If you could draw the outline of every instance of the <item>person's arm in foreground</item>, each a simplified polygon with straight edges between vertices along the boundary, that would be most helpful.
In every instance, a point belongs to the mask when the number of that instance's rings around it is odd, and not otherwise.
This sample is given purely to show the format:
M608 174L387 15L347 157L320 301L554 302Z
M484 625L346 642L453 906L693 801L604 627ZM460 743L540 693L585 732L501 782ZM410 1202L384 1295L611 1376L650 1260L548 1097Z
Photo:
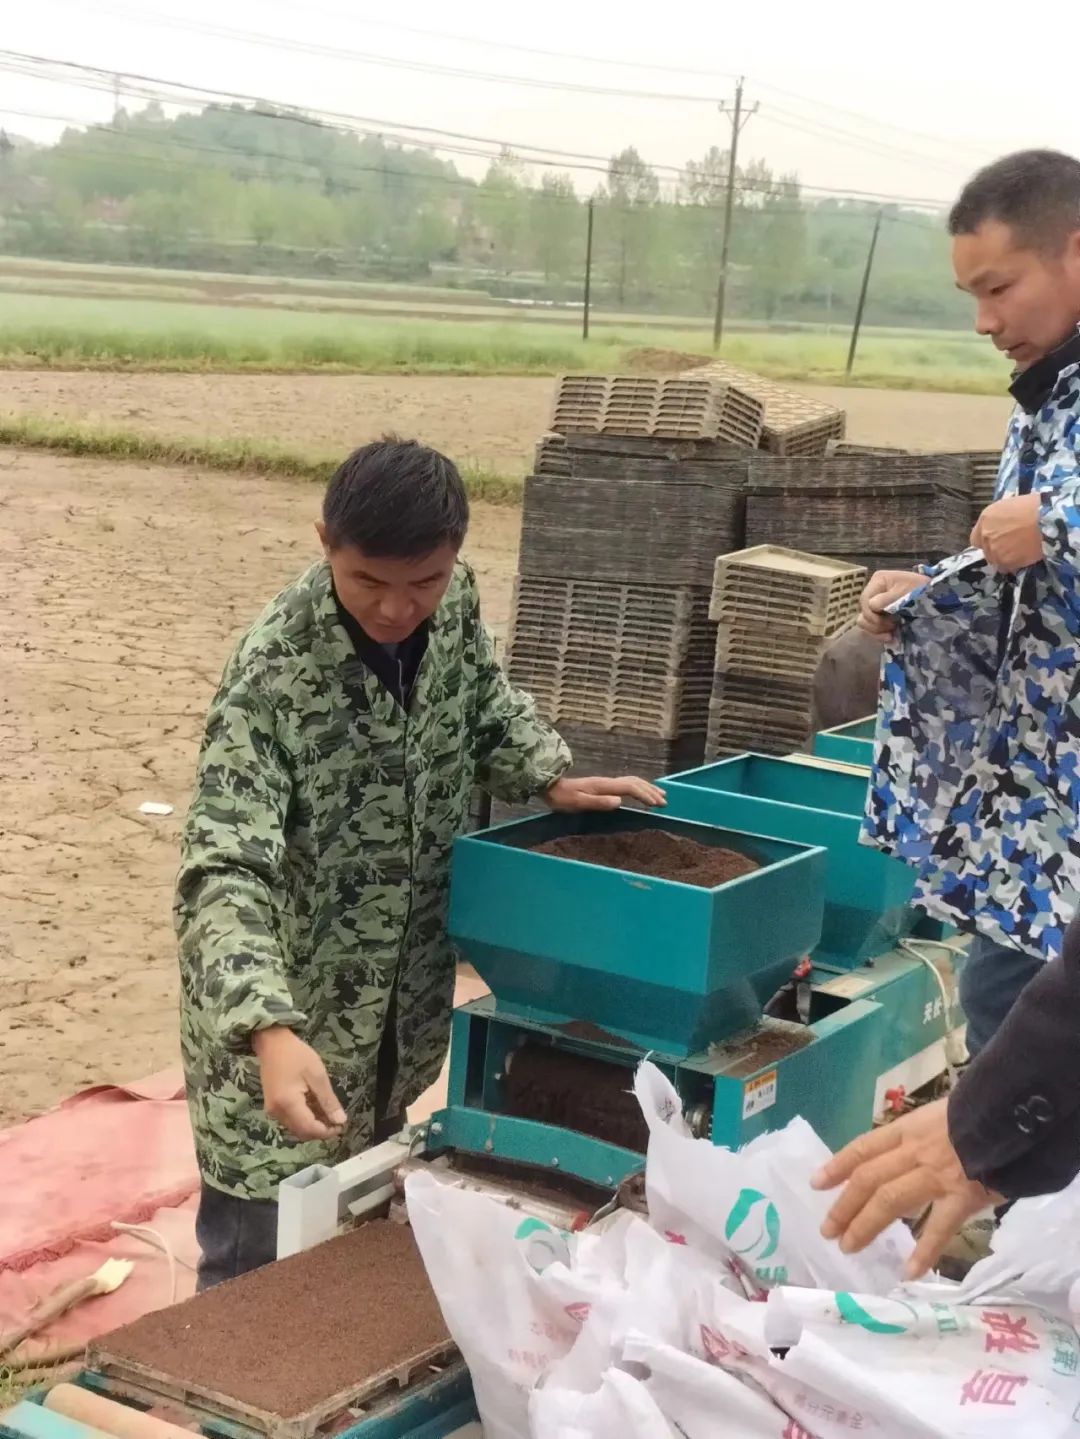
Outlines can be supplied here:
M968 1068L949 1099L928 1105L853 1141L815 1176L815 1187L826 1190L845 1185L822 1230L826 1237L838 1239L845 1253L861 1250L896 1220L933 1206L908 1268L910 1278L924 1274L965 1221L993 1202L1055 1192L1067 1186L1080 1171L1080 921L1075 920L1066 931L1063 953L1049 962L1024 990L997 1034Z
M305 1021L293 1002L279 938L283 897L284 824L292 792L291 773L276 741L273 712L258 682L231 662L208 716L192 803L185 827L176 905L182 984L208 1048L252 1049L258 1058L266 1111L300 1140L329 1139L346 1120L319 1055L295 1032Z
M541 794L550 808L561 811L614 810L627 798L652 807L664 805L666 797L658 787L636 777L573 777L566 774L572 760L568 748L557 733L539 717L533 698L512 686L495 658L493 647L481 620L477 601L475 610L478 686L474 748L478 779L489 792L508 803L519 803Z

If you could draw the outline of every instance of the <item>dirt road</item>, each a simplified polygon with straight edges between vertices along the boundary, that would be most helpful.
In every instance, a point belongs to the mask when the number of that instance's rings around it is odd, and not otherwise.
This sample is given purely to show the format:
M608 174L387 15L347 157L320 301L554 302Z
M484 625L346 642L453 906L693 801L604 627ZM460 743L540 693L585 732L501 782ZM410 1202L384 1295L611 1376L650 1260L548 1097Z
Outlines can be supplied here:
M12 372L0 374L0 412L27 413L140 430L173 437L254 437L333 456L388 431L419 438L463 462L472 461L505 474L526 474L535 441L547 424L554 387L550 379L313 376L113 374L107 373ZM1003 398L802 387L849 411L848 437L858 442L928 449L996 448L1001 442L1010 405Z

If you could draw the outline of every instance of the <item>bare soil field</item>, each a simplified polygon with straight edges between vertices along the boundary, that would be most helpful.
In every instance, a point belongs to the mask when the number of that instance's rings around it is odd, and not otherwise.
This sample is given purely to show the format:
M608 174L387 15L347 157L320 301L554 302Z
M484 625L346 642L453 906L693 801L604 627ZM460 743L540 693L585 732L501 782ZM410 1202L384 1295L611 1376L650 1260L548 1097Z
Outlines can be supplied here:
M171 437L230 438L251 437L332 456L388 431L424 440L462 462L471 461L510 476L527 473L534 444L548 422L554 387L546 378L425 378L416 377L128 374L92 372L7 372L0 374L0 410L133 429ZM1010 404L999 397L812 387L805 389L849 410L848 437L858 442L935 449L996 448L1002 441Z
M320 494L310 485L0 451L0 990L0 1125L34 1113L88 1083L134 1077L175 1062L175 963L170 910L178 838L205 712L231 644L272 595L317 556L313 527ZM478 571L489 621L496 633L505 632L517 548L518 510L477 506L467 554ZM173 816L153 820L138 813L144 799L173 804Z
M179 825L187 799L204 713L231 643L271 596L317 554L312 526L320 495L308 484L0 450L0 1010L0 1125L27 1116L90 1083L134 1077L175 1061L175 964L170 909ZM548 381L4 374L0 379L1 407L146 427L178 435L242 434L341 451L390 427L502 469L523 471L545 420L552 387ZM998 444L1007 406L976 397L846 391L855 439L961 448ZM477 505L467 553L478 570L487 616L497 634L505 631L518 541L518 510ZM160 820L138 813L144 799L171 803L175 814Z

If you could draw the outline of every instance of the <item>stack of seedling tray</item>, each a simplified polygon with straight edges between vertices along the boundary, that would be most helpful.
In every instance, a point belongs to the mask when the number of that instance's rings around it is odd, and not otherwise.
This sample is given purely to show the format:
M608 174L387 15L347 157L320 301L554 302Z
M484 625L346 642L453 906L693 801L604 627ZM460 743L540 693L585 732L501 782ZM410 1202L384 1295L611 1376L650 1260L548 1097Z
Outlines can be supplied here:
M714 557L743 545L747 462L733 459L699 467L691 463L685 471L665 460L652 469L634 470L635 478L584 478L549 475L532 475L525 484L519 568L524 575L598 578L617 583L636 582L659 585L710 585Z
M708 592L703 589L620 584L522 575L516 583L508 668L511 681L534 696L543 715L561 729L566 725L590 725L601 730L669 742L688 734L704 736L708 715L715 628L710 622Z
M969 460L972 475L971 498L971 522L973 527L983 510L994 500L1001 458L1000 451L971 451L965 456Z
M717 558L710 613L717 626L715 668L706 751L710 757L749 750L783 754L802 748L813 734L813 680L825 647L854 624L867 572L857 565L771 545L764 545Z
M899 455L910 454L914 452L898 447L880 446L862 444L846 440L831 440L826 449L826 455L830 457L847 457L869 455Z
M760 436L762 407L725 383L581 376L561 382L551 433L538 446L536 472L526 483L519 574L516 585L507 668L512 682L535 697L539 711L569 741L577 774L638 774L649 779L702 762L711 696L716 631L707 613L715 556L742 546L747 463ZM494 806L493 818L507 815L506 806Z
M994 499L1001 458L1000 452L995 450L977 450L927 455L926 459L965 459L969 465L971 480L971 498L970 513L972 527L984 510ZM916 452L884 447L861 445L845 441L835 441L829 444L827 453L830 458L875 455L911 455Z
M752 461L747 487L746 534L748 544L768 543L845 559L868 568L906 568L956 553L967 544L971 523L972 464L965 455L883 455L879 454L803 460Z
M731 367L719 366L674 377L579 375L560 380L549 431L537 445L534 474L526 481L520 560L507 665L512 682L535 697L540 713L558 728L573 750L575 774L638 774L650 779L701 763L715 686L716 628L707 615L716 558L744 546L746 489L750 463L766 459L762 452L823 454L828 441L843 436L844 412ZM506 817L507 808L496 804L492 817ZM756 685L769 679L751 670Z
M673 377L574 375L563 377L559 382L550 429L561 434L610 433L615 435L683 439L720 439L750 448L757 446L763 430L764 403L738 386L718 377Z
M566 440L564 436L549 432L541 438L536 447L534 461L534 473L567 477L571 474L570 462L566 452Z
M761 402L764 407L764 419L759 448L772 455L794 457L824 455L830 442L844 438L846 423L846 412L814 396L807 395L742 369L725 361L714 361L705 366L688 372L684 378L710 377L730 384Z

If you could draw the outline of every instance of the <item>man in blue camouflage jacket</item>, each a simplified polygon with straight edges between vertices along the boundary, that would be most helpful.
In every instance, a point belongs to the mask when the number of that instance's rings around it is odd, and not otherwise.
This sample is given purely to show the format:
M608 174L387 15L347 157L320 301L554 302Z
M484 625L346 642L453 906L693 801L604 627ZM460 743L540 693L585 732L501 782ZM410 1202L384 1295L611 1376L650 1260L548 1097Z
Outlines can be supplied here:
M960 984L973 1054L988 1042L1023 987L1047 958L1057 955L1080 894L1080 335L1080 161L1052 151L1010 155L975 175L949 215L957 282L977 303L976 327L1015 363L1012 391L1016 404L1003 453L994 502L980 516L970 541L980 554L957 568L952 560L918 574L878 573L863 595L863 626L890 642L886 653L878 748L864 837L917 869L916 901L929 912L976 935Z
M971 542L986 558L955 567L951 561L921 574L879 573L864 592L862 627L888 642L878 749L865 836L917 868L919 901L927 910L976 934L960 985L974 1060L948 1099L922 1107L853 1141L816 1178L820 1188L843 1186L822 1231L854 1253L899 1218L929 1210L909 1273L922 1274L965 1221L993 1202L1056 1191L1079 1170L1077 1057L1080 974L1080 612L1080 161L1052 151L1014 154L984 169L966 186L949 219L957 281L977 300L977 327L1016 363L1012 391L1017 403L1003 454L996 495L975 526Z
M176 903L181 975L181 1040L202 1188L197 1224L201 1289L256 1267L276 1257L276 1190L281 1178L313 1163L335 1163L401 1126L406 1107L437 1079L447 1050L456 960L445 927L451 846L464 828L474 782L508 803L540 796L559 810L612 809L626 796L650 806L663 802L662 792L640 780L571 778L569 749L500 671L480 618L475 576L458 558L469 515L461 478L450 460L413 442L383 441L354 452L330 481L318 527L326 557L275 598L235 648L209 713L182 848Z

